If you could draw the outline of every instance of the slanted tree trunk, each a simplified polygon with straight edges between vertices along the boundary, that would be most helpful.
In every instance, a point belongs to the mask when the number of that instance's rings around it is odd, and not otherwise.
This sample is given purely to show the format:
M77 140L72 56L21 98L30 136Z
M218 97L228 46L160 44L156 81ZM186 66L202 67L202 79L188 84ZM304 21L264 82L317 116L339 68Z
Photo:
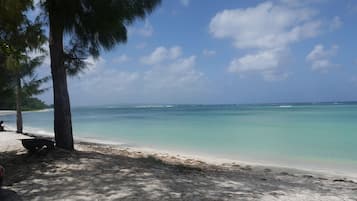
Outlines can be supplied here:
M21 133L23 132L23 128L22 111L22 107L21 109L22 101L22 91L21 80L17 75L16 80L16 115L17 133Z
M63 40L63 24L61 24L62 19L59 19L61 15L56 15L55 10L49 11L49 22L50 34L49 43L51 63L51 71L53 84L54 104L54 130L55 136L56 146L62 148L69 150L74 150L72 129L71 114L69 96L67 86L67 80L66 69L64 63Z

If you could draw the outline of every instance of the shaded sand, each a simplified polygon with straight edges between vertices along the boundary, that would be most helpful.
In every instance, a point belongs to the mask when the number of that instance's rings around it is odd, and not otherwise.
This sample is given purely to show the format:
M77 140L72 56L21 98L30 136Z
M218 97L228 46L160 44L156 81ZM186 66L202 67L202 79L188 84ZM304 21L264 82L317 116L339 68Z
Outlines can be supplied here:
M25 200L252 200L273 201L277 200L308 201L322 200L327 201L357 201L357 183L349 179L278 168L268 168L261 166L250 166L234 164L215 165L193 159L185 159L165 154L152 153L133 151L127 148L89 143L83 143L76 144L77 151L69 152L58 149L44 156L31 156L15 141L11 150L4 142L9 143L10 139L16 140L19 136L12 133L0 133L0 139L7 138L0 141L0 162L6 169L6 177L5 181L6 189L15 191Z

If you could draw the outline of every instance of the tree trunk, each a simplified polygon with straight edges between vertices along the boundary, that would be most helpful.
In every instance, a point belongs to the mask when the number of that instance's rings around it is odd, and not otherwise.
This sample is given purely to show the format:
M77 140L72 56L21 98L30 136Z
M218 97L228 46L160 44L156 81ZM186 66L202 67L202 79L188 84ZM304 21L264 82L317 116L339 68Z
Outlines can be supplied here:
M72 129L71 114L69 96L67 86L67 80L66 69L64 65L63 42L63 24L61 24L61 20L56 14L54 9L49 12L49 18L50 38L49 43L51 63L51 71L53 84L54 104L54 130L55 136L56 146L62 148L69 150L74 150Z
M17 75L16 80L16 115L17 133L21 133L23 132L23 128L22 111L21 107L22 103L22 91L21 80Z

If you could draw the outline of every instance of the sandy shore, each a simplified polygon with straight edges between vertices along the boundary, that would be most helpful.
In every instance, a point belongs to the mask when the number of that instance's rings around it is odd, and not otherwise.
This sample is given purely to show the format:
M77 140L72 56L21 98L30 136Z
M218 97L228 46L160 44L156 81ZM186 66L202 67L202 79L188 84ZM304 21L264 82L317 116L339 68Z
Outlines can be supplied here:
M15 114L17 112L13 110L0 110L0 116L12 114Z
M14 191L25 200L258 200L269 201L280 200L313 201L317 200L338 201L357 201L357 183L350 178L339 177L289 169L246 165L231 163L218 165L206 161L162 153L155 153L147 151L141 151L115 145L103 145L85 142L76 143L76 152L69 152L58 149L44 156L31 156L23 149L19 140L28 137L9 132L0 132L0 164L6 168L5 189Z
M0 110L0 116L9 115L16 114L16 110ZM45 112L53 110L52 108L48 108L48 109L35 110L27 111L22 111L22 113L35 112Z

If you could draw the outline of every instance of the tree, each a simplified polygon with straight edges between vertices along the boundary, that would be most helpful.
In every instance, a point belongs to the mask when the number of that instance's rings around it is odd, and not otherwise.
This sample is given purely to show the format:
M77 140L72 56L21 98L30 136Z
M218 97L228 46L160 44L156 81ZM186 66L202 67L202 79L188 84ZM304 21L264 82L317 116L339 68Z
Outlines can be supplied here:
M160 4L161 0L42 0L40 3L48 22L49 28L49 44L51 64L51 71L53 84L54 104L54 129L56 146L70 150L74 150L70 104L67 86L67 74L78 72L85 67L84 59L89 56L98 57L102 49L109 50L113 48L116 44L126 42L127 38L127 26L131 24L138 18L143 18L153 11L154 8ZM70 39L64 39L65 33ZM65 47L64 41L67 46Z
M24 95L23 90L27 91L25 94L29 97L43 91L39 88L41 83L45 82L49 78L37 79L34 73L35 67L41 64L43 57L39 56L32 59L29 55L30 52L36 50L43 52L41 46L45 43L46 38L42 29L42 24L37 17L36 21L31 21L27 18L26 13L29 9L33 8L33 4L32 0L20 0L16 1L6 0L1 0L0 3L1 7L0 8L1 13L0 28L1 32L0 37L0 43L1 47L0 52L2 59L0 63L5 72L5 76L10 77L6 79L7 83L7 87L15 89L16 98L17 124L17 132L21 134L23 129L22 114L22 108L21 110L23 95ZM25 82L28 78L29 82ZM26 86L24 89L22 85Z
M39 56L32 58L25 54L15 59L10 55L7 59L6 65L9 70L10 68L10 76L14 77L13 88L15 89L16 105L16 117L17 133L22 133L23 131L22 108L24 101L28 101L33 95L37 95L44 92L47 89L42 89L41 86L44 82L47 82L49 78L48 76L38 79L35 73L36 67L42 64L43 57Z
M31 5L31 1L29 0L14 1L10 0L0 0L0 71L1 69L0 78L0 94L1 98L0 103L2 105L9 105L10 99L13 95L13 91L10 85L12 78L9 74L8 70L5 65L7 56L10 54L10 48L6 42L8 38L8 34L18 26L23 21L25 17L23 12Z
M11 107L12 103L12 99L14 96L14 92L10 84L11 82L12 84L12 77L10 77L8 70L5 66L5 62L6 58L2 51L0 50L0 94L0 109L7 109Z

